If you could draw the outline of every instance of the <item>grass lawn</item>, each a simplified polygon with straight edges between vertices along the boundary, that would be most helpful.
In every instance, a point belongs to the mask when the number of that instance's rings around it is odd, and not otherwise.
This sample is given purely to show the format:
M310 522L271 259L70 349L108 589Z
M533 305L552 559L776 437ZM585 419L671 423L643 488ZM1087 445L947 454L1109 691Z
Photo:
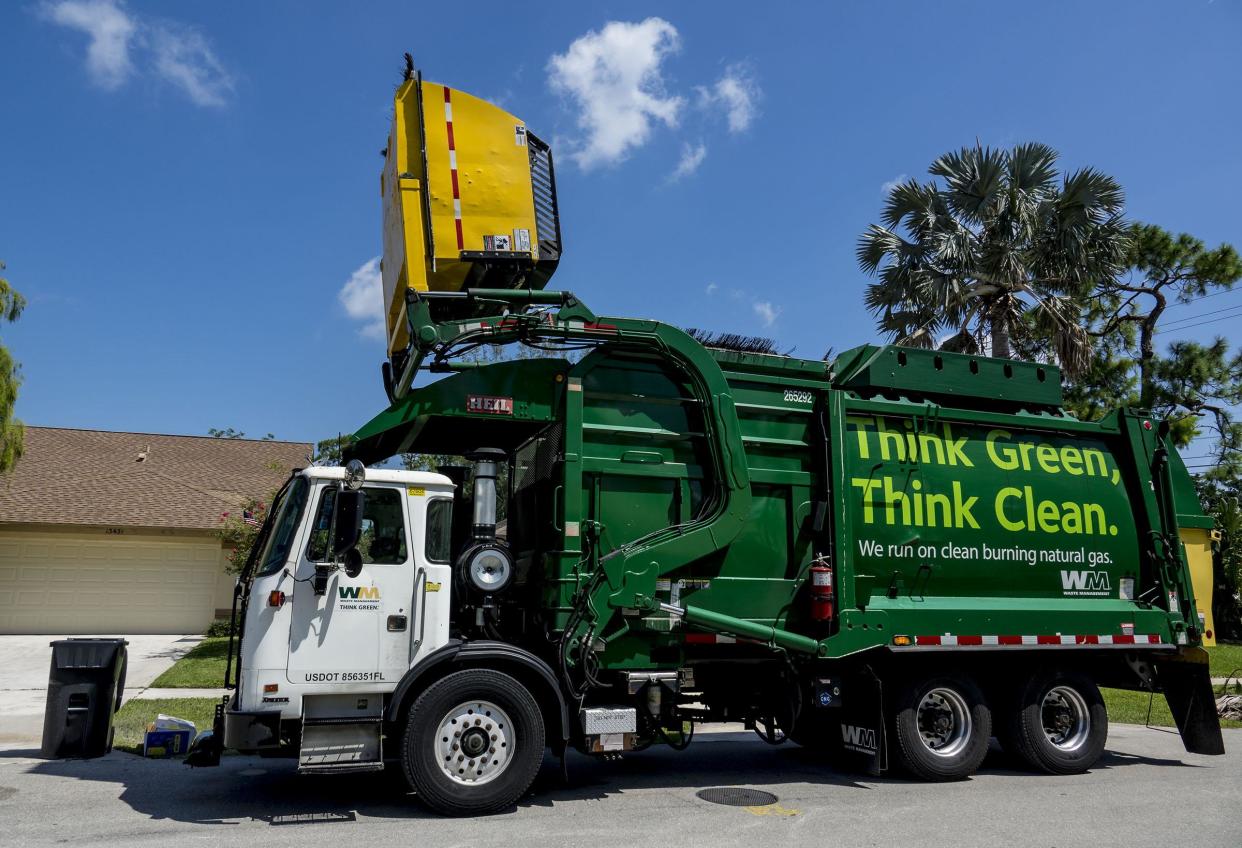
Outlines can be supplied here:
M133 699L126 703L114 717L115 736L113 748L141 755L146 727L160 713L194 722L199 732L212 728L216 700L207 698L184 698L151 700Z
M1153 700L1149 693L1125 690L1102 688L1101 692L1107 709L1110 722L1134 724L1142 725L1147 723L1149 700L1151 704L1150 725L1155 726L1176 726L1163 694L1156 694ZM1225 728L1242 728L1242 722L1222 719L1221 726ZM1213 687L1216 696L1222 694L1222 686ZM1230 687L1231 692L1237 692L1237 687Z
M155 680L152 684L152 688L223 688L227 656L228 638L223 638L206 638Z
M1228 676L1236 670L1242 669L1242 644L1231 644L1219 643L1215 647L1207 648L1210 665L1210 673L1212 677L1223 678Z

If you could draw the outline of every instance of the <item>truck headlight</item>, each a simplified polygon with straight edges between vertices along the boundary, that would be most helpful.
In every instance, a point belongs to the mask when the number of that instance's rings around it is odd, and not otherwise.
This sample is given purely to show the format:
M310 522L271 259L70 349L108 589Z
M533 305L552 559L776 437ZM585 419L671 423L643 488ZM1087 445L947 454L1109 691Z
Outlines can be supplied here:
M485 543L469 548L462 558L462 568L467 582L476 590L486 594L492 594L502 591L512 582L514 571L511 553L502 545L494 543Z

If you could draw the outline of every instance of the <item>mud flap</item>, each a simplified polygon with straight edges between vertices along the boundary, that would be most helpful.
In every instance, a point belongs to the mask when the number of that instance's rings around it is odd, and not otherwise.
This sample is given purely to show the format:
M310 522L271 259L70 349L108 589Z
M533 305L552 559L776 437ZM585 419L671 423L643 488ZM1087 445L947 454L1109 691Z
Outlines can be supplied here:
M858 762L869 775L878 776L887 769L886 746L886 727L881 682L868 666L857 673L849 675L845 682L845 694L840 707L840 728L842 749L858 758Z
M1186 750L1191 753L1210 755L1221 755L1225 753L1220 725L1210 678L1206 652L1201 649L1190 649L1176 656L1154 661L1157 678L1176 723Z
M193 767L219 767L223 750L224 728L224 711L231 696L225 696L220 703L216 704L212 730L201 732L193 741L184 760L185 765Z

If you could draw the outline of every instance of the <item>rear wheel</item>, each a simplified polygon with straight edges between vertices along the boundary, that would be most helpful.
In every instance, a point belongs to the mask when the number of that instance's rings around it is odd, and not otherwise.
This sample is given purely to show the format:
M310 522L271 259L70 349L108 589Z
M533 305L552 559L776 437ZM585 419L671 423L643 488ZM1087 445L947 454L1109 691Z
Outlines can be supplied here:
M1002 741L1006 748L1036 770L1054 774L1074 774L1086 771L1100 758L1106 743L1108 726L1107 711L1098 688L1092 680L1079 672L1056 671L1036 675L1022 687L1015 703L1006 712Z
M435 811L449 815L475 815L496 812L512 805L528 790L541 765L545 744L544 724L536 700L516 679L500 672L483 669L469 669L452 674L435 683L422 693L411 708L402 745L402 760L405 776L422 801Z
M986 756L991 734L991 713L977 686L967 678L955 676L939 676L910 682L899 691L893 719L896 754L902 766L913 775L926 780L943 781L963 779L975 771Z

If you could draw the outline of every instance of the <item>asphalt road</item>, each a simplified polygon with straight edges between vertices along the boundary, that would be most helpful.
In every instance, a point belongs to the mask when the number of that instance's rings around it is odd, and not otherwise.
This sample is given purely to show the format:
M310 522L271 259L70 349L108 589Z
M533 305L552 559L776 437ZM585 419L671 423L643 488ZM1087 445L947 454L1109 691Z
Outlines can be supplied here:
M562 784L556 762L548 758L532 795L510 812L468 821L429 816L387 773L348 777L299 777L290 761L228 756L220 769L193 771L174 761L147 761L119 752L97 760L45 762L19 750L0 751L0 842L14 846L66 843L73 845L261 844L267 848L345 843L432 846L627 846L836 846L1137 846L1181 844L1204 848L1242 845L1242 730L1226 731L1227 756L1214 758L1186 754L1175 734L1129 726L1112 728L1108 753L1093 773L1069 778L1018 773L997 750L973 779L955 784L920 784L896 778L873 779L829 769L792 744L775 749L733 733L711 737L682 754L653 749L612 764L572 756L570 785ZM696 790L714 786L763 788L779 796L776 805L746 808L715 805L696 798Z

